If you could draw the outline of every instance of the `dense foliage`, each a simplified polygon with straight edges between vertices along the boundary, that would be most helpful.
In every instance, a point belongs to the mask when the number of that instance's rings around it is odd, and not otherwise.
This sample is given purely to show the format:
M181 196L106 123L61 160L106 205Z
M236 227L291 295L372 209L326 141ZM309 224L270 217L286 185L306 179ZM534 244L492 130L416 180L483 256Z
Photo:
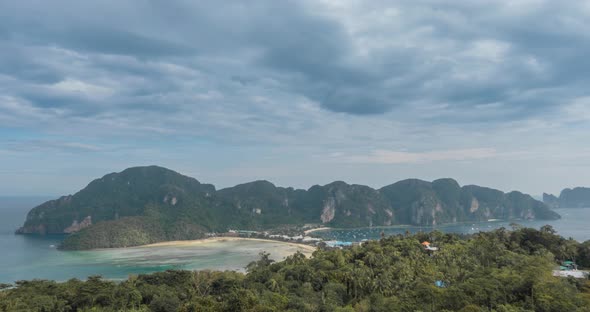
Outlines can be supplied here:
M266 254L262 254L260 260L247 265L248 273L199 271L170 271L146 275L132 276L124 282L105 281L99 277L90 277L87 281L71 280L63 283L41 280L16 282L15 287L0 292L0 311L342 311L590 311L590 280L552 277L552 270L560 260L573 259L586 266L590 266L590 241L583 244L557 236L549 225L538 230L526 228L510 231L501 229L465 237L437 232L388 237L348 249L317 250L310 259L299 252L276 264ZM426 239L441 249L434 252L425 251L421 244Z
M84 249L102 247L122 247L169 240L194 239L203 237L206 232L224 232L229 229L258 230L267 229L287 224L322 223L337 227L352 227L403 224L431 225L464 221L479 221L493 218L504 219L554 219L560 217L544 204L527 195L518 192L504 193L500 191L471 185L461 187L453 179L442 179L431 182L412 179L398 182L378 190L362 185L352 185L339 181L322 186L316 185L307 190L277 187L268 181L256 181L216 191L213 185L203 184L194 179L158 166L129 168L120 173L112 173L92 182L85 188L74 195L47 202L31 210L24 225L18 233L51 233L78 232L66 239L62 247L68 249Z

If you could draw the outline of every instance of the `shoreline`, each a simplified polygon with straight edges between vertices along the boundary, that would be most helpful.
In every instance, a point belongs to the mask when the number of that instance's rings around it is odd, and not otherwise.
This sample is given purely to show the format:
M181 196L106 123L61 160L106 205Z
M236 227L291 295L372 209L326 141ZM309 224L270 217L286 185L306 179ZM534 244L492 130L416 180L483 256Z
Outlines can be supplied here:
M520 219L487 219L489 220L475 221L462 221L446 223L442 223L433 225L421 225L405 224L383 225L355 227L345 228L347 227L322 227L308 230L304 231L305 234L312 233L317 231L338 230L348 230L371 229L402 228L416 228L435 229L441 227L446 227L458 225L473 224L480 224L504 222L510 222L533 221L556 221L554 220L548 220L534 219L530 220Z
M191 246L200 245L219 242L218 243L233 241L256 241L263 242L278 243L287 245L298 248L310 253L314 252L317 248L317 247L301 243L292 242L276 240L268 239L255 238L235 237L212 237L203 239L189 240L167 241L149 244L145 245L135 246L133 247L147 247L147 248L172 246L176 247Z
M307 230L304 231L304 235L307 235L314 232L330 230L334 229L335 228L325 227L318 227L320 228L316 228Z

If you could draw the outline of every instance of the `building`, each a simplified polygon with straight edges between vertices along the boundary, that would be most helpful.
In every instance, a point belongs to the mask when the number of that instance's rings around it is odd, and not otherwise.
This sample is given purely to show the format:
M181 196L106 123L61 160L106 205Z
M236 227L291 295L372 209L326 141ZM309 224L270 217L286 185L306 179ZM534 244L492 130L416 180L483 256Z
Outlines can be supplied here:
M425 250L432 251L437 251L438 249L438 247L431 246L430 243L431 242L425 241L421 243L422 245L423 247L424 245Z
M563 261L559 267L559 270L553 270L553 276L560 277L588 278L589 273L585 271L579 271L577 265L572 261Z
M576 264L572 261L565 261L561 263L560 270L567 271L576 270L578 269Z
M558 277L572 277L577 278L584 279L588 277L588 272L575 270L567 271L569 270L553 270L553 276Z

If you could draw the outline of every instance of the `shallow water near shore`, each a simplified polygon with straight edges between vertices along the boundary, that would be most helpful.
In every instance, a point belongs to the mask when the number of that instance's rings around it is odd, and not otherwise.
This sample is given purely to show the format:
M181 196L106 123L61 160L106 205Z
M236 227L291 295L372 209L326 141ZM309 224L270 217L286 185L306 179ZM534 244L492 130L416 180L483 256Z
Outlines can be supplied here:
M124 279L130 274L137 274L154 272L172 269L201 270L206 269L243 271L247 264L258 259L261 252L269 252L273 260L282 260L286 257L298 251L310 254L310 250L286 243L249 240L243 240L216 242L209 242L202 244L179 246L147 246L124 248L83 251L61 251L49 246L59 244L59 238L44 238L24 236L17 236L7 244L17 248L26 248L26 250L18 249L13 249L7 252L8 257L2 257L0 271L0 282L11 282L22 279L43 279L66 280L70 278L79 278L83 279L91 275L101 275L106 278L115 279ZM0 244L6 245L8 240L2 239Z
M99 275L111 279L125 279L131 274L149 273L171 269L201 270L206 269L244 271L245 266L252 261L259 259L259 253L264 251L269 252L273 260L281 260L298 251L310 254L309 246L299 247L297 245L273 241L247 240L208 241L195 244L178 244L84 251L60 251L55 248L65 236L38 236L14 235L14 231L22 224L29 209L46 199L15 199L5 200L0 199L0 283L12 283L17 280L40 279L49 279L63 281L72 278L84 279L92 275Z
M263 251L268 251L273 259L279 260L301 249L294 245L271 241L238 240L214 241L196 244L175 244L89 251L59 251L55 248L64 236L32 236L14 235L14 231L22 224L29 209L46 200L46 198L0 198L0 283L11 283L17 280L30 279L51 279L61 281L73 278L83 279L92 275L101 275L106 278L115 279L125 279L128 275L154 272L175 269L202 270L202 269L243 271L247 264L259 258L258 254ZM313 234L327 238L348 241L359 241L363 239L378 239L382 230L387 235L403 233L407 230L413 232L437 229L446 232L470 233L498 228L502 226L509 228L509 222L468 223L434 227L391 227L321 231ZM572 237L581 241L590 239L590 209L558 209L563 219L554 221L522 221L522 225L538 228L543 225L550 224L563 236Z

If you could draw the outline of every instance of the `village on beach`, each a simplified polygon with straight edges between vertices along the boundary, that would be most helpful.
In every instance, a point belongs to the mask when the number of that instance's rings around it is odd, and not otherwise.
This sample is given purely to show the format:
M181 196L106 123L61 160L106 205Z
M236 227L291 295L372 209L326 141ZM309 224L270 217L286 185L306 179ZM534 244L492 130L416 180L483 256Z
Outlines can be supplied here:
M207 233L206 237L231 237L254 238L269 239L273 240L297 243L315 246L324 246L334 248L348 247L361 244L363 242L348 242L333 240L328 240L328 241L315 237L307 236L306 233L294 235L283 234L264 231L263 232L246 230L233 230L231 229L224 233Z
M272 230L264 231L230 229L226 232L222 233L206 233L206 237L210 238L217 237L230 237L253 238L274 240L286 242L296 243L325 248L343 248L361 245L364 242L368 241L368 239L364 239L360 241L350 241L328 240L317 237L310 236L311 233L319 231L331 230L331 228L314 225L305 225L301 227L285 227Z
M369 241L369 239L363 239L359 241L323 240L324 239L307 235L317 231L329 230L332 228L322 227L310 227L309 225L302 228L289 228L270 231L235 230L231 229L224 233L206 233L207 238L218 237L231 237L252 238L267 239L288 242L317 246L325 248L345 248L355 246L359 246L363 243ZM434 251L438 251L438 247L433 246L430 242L426 241L422 243L424 250L432 252Z

